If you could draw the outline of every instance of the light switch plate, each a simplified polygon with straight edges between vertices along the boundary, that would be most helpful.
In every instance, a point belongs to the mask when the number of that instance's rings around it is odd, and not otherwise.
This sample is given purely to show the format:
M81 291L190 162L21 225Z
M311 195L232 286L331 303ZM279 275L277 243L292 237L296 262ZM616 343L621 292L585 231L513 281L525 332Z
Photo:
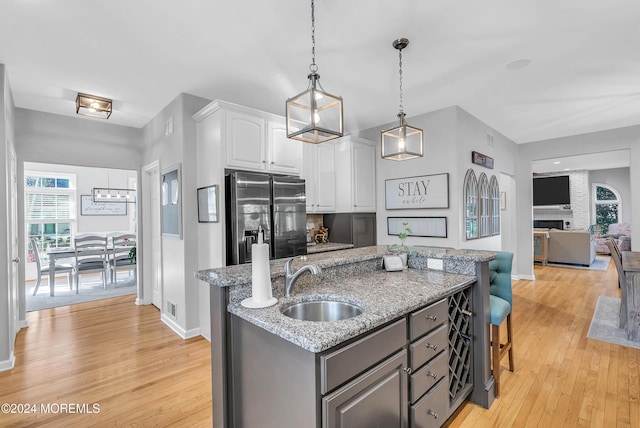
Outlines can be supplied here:
M428 258L427 261L427 267L428 269L439 270L443 270L443 260L441 259L436 259Z

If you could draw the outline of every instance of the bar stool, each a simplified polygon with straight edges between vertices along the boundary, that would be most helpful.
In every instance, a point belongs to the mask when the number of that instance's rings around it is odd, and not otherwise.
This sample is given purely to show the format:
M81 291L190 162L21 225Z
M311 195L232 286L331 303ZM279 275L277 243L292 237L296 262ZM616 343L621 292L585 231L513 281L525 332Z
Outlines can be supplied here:
M511 252L496 251L496 258L489 262L490 286L490 309L492 364L493 376L495 380L495 396L499 398L500 390L500 363L505 354L509 354L509 370L514 372L511 313L512 313L512 291L511 276L513 256ZM507 324L507 341L503 344L500 343L500 326L506 318Z

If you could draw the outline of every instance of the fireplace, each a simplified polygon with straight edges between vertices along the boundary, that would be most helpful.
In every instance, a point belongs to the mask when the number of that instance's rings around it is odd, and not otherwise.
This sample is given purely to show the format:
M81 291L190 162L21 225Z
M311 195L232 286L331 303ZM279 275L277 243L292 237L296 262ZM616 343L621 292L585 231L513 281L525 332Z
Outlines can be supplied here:
M533 223L533 227L536 228L549 228L549 229L553 228L563 230L564 228L564 224L563 220L534 220Z

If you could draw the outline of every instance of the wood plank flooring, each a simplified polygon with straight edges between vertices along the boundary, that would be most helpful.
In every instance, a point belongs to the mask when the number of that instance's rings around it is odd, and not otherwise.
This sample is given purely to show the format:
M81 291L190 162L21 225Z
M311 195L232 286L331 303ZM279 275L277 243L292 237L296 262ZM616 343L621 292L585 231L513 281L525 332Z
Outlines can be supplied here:
M29 327L19 333L16 345L16 362L13 370L0 373L0 403L36 404L37 414L0 414L0 427L14 427L162 426L211 427L210 343L202 337L184 341L160 321L159 311L154 306L135 306L135 295L28 313ZM92 410L95 402L99 407L99 413L85 414L60 412L58 405L87 403ZM41 405L52 404L50 413L42 412Z
M507 371L507 357L503 359L501 377L501 397L487 410L467 402L448 423L447 427L538 427L545 428L568 427L640 427L640 350L586 338L598 296L620 297L615 266L611 261L607 271L534 266L535 281L513 281L513 313L515 372Z
M28 314L30 327L20 331L16 346L16 366L14 370L0 373L0 403L62 404L66 403L99 404L100 414L43 414L8 415L0 413L0 426L32 427L141 426L211 426L210 352L206 339L182 340L159 320L159 313L154 307L133 305L134 297L125 297L47 310ZM640 350L588 339L586 335L599 295L620 297L615 268L611 262L607 271L599 271L535 266L536 281L514 281L514 344L516 372L509 372L503 359L502 394L488 410L467 402L448 423L448 427L640 427Z

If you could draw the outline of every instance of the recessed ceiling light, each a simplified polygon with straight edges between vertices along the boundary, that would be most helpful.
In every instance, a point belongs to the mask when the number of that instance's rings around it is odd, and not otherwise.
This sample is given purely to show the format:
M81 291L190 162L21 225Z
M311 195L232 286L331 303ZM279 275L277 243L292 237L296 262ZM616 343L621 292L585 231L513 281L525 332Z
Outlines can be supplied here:
M560 164L560 161L554 161L553 164L556 165Z
M522 58L522 59L515 60L507 64L505 67L506 68L510 70L515 70L524 68L528 66L531 62L531 60L526 58Z

